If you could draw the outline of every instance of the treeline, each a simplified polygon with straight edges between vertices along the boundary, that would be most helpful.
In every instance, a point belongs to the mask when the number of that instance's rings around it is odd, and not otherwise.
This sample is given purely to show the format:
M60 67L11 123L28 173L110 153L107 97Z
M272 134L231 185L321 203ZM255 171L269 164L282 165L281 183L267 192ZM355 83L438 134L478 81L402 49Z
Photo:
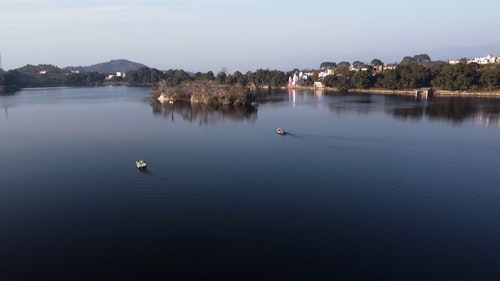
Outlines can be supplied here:
M383 63L379 59L375 59L369 64L356 61L351 64L347 62L325 62L320 65L321 70L333 69L333 74L320 78L319 71L304 71L306 75L300 76L295 85L311 86L317 81L321 81L324 86L335 88L340 91L346 91L350 89L381 89L398 90L413 89L421 87L433 87L438 89L467 91L482 90L500 90L500 64L481 65L474 63L461 62L457 64L451 64L444 62L432 62L426 54L410 57L404 57L400 63L389 67L383 67ZM286 72L278 70L261 69L251 72L242 73L238 71L230 74L223 70L215 74L211 71L191 73L180 69L163 71L153 68L144 67L135 71L127 72L124 77L114 77L110 80L106 80L106 74L95 72L85 72L81 73L71 72L51 65L27 66L6 72L0 72L0 85L21 87L40 86L83 85L97 85L106 81L115 82L121 82L131 85L152 85L163 81L168 86L176 86L186 82L198 81L202 82L213 81L219 84L228 85L237 85L253 88L278 88L286 85L290 78L301 73L298 69Z
M273 88L284 86L289 76L293 76L293 71L288 73L277 70L260 69L253 72L247 72L244 74L239 71L229 74L225 71L221 71L215 74L211 71L205 73L199 72L193 73L189 73L181 69L179 70L175 70L171 69L163 72L153 68L141 68L140 70L128 72L124 78L114 77L115 81L122 81L134 85L148 85L164 81L165 84L169 86L177 86L185 82L195 82L193 81L208 82L212 81L219 84L228 85L234 85L260 87L265 86Z
M305 75L300 78L296 85L312 86L315 81L322 81L325 86L335 88L340 91L346 91L350 89L381 89L398 90L413 89L423 87L432 87L445 90L451 90L470 91L482 89L487 90L495 90L500 89L500 64L484 65L463 62L456 64L450 64L443 62L431 62L420 57L416 60L411 57L406 57L401 63L390 68L385 67L383 71L376 71L375 65L366 65L359 62L355 65L350 65L343 62L334 67L334 73L325 77L321 80L318 71L311 71L312 75ZM260 69L254 72L248 72L244 74L238 71L232 74L221 71L215 75L212 71L205 73L198 72L193 74L180 70L169 70L165 72L154 69L144 68L137 71L129 72L123 80L130 84L144 84L148 85L162 81L171 86L176 86L188 81L214 81L220 84L275 88L286 85L289 78L301 72L297 69L288 72Z
M486 90L496 90L500 89L500 65L496 64L486 65L481 65L474 63L461 62L457 64L450 64L443 62L422 63L406 60L392 68L385 68L382 72L377 72L371 67L364 70L359 70L352 71L349 67L345 66L336 67L333 74L324 77L323 84L327 87L331 87L336 88L341 91L345 91L351 89L370 89L374 88L396 90L414 89L421 87L432 87L445 90L458 91L472 91L481 89Z
M206 82L213 81L219 84L230 85L236 85L258 87L268 86L274 88L283 86L291 74L293 77L293 71L287 73L276 70L260 69L254 72L248 72L244 74L238 71L232 74L228 74L224 70L214 74L211 70L205 73L199 72L193 73L187 72L181 69L163 71L153 68L144 67L134 71L129 71L123 76L114 76L110 79L106 79L106 75L98 72L79 72L62 69L52 65L26 65L26 66L6 72L0 72L0 85L13 86L20 88L25 87L48 86L75 85L97 85L107 81L110 82L119 82L131 85L145 85L149 86L162 81L171 86L176 86L186 82L192 82L197 81Z
M69 72L52 65L40 65L36 66L32 65L27 65L25 66L14 70L10 70L6 72L0 73L0 84L10 87L20 88L25 87L48 86L75 85L95 85L104 82L106 77L104 74L96 72L84 72L86 73Z

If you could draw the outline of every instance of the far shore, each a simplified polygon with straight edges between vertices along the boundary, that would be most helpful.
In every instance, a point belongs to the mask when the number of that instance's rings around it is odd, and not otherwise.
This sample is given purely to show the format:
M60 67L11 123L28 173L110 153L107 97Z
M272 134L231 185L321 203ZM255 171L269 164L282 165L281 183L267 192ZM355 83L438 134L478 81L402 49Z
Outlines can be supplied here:
M433 96L444 97L473 97L496 98L500 98L500 90L494 90L490 91L486 90L468 91L453 91L437 89L433 89ZM400 90L378 89L349 89L348 93L364 93L373 94L396 95L408 95L415 96L416 89L410 90ZM285 90L290 89L302 90L323 91L333 93L341 93L336 88L330 87L301 86L300 86L282 86L281 89ZM99 85L106 86L123 86L146 87L151 87L151 84L134 85L126 82L106 81ZM8 92L6 87L0 84L0 94L4 94ZM261 88L265 89L269 87L264 86ZM55 88L62 85L54 85Z
M438 96L455 97L453 96L462 97L485 97L500 98L500 90L488 91L451 91L447 90L433 89L433 96ZM415 95L416 89L412 90L400 90L378 89L349 89L349 92L367 93L378 94L383 94L392 95L390 94L399 95ZM326 87L302 86L289 86L288 89L293 89L322 90L328 92L338 92L336 88Z

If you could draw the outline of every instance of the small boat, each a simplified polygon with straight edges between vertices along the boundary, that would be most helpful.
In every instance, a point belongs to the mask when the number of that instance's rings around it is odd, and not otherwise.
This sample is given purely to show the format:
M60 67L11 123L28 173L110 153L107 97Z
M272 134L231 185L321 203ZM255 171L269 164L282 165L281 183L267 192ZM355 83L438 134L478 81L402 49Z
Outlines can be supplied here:
M145 161L143 160L137 160L136 163L137 168L140 169L146 169L147 167L147 165Z
M283 135L287 134L287 133L286 129L282 128L278 128L276 131L277 134L279 135Z

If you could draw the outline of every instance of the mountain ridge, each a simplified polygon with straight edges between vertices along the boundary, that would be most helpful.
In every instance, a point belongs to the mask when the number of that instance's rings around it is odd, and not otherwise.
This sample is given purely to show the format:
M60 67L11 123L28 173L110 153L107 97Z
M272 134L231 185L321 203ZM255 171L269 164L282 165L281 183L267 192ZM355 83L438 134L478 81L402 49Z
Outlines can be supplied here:
M149 67L141 63L134 62L126 59L114 59L116 60L111 60L107 62L103 62L87 66L78 66L64 67L65 70L85 72L98 72L106 74L113 74L117 72L123 72L125 73L131 71L135 71L142 68Z

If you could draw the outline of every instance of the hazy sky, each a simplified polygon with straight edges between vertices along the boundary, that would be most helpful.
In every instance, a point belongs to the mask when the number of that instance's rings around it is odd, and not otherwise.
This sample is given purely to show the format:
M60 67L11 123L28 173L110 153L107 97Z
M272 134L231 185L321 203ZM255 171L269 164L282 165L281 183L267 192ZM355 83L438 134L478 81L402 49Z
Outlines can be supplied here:
M238 70L244 72L261 68L288 70L295 68L318 68L322 61L352 61L356 59L367 62L376 57L387 63L398 61L405 55L414 55L445 47L467 47L496 44L500 44L500 0L477 0L473 1L451 0L309 0L305 1L287 0L119 0L0 0L0 49L4 69L8 70L30 64L53 64L59 67L89 65L114 59L127 59L160 69L182 69L190 71L219 71L224 68L231 72Z

